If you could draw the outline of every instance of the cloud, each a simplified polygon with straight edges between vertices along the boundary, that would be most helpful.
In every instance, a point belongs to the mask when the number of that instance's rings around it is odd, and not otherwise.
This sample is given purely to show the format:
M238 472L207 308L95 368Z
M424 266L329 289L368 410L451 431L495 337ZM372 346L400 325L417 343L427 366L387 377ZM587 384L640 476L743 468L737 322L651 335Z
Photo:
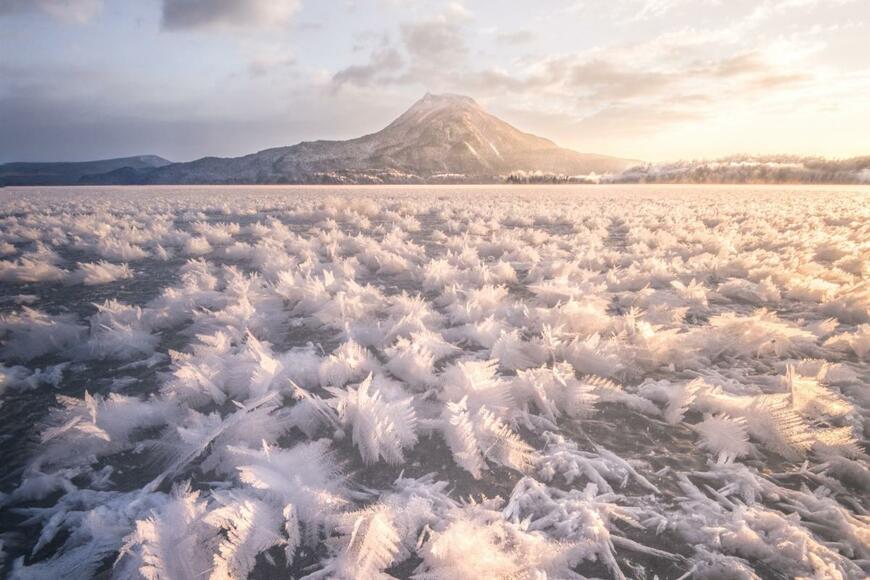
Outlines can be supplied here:
M789 36L766 38L728 24L723 28L669 27L643 39L603 44L574 52L525 55L505 58L482 52L471 34L481 31L469 25L468 19L443 12L399 25L397 31L378 46L370 46L365 61L339 70L332 78L332 89L356 87L372 92L375 88L409 93L411 88L469 94L497 110L525 110L519 117L530 119L529 129L568 143L599 139L631 143L630 135L657 135L683 131L684 127L727 117L734 108L758 110L763 107L797 107L801 92L816 72L804 62L788 58L804 49L808 40ZM650 16L688 9L685 0L654 2L619 0L620 12L644 7ZM521 44L535 38L528 31L493 27L484 30L492 43ZM529 114L531 110L546 111L546 118Z
M397 37L383 36L380 44L371 48L366 61L340 70L333 75L331 88L353 87L362 88L411 86L433 90L466 93L496 105L511 102L511 108L545 108L565 125L586 135L626 137L629 133L649 134L720 115L723 110L740 102L752 107L761 98L774 97L810 75L782 59L770 42L736 42L731 33L710 34L705 30L686 29L666 31L644 41L600 46L574 53L525 56L508 63L479 62L471 56L469 18L443 12L427 18L399 24ZM489 32L497 42L522 43L532 39L528 31L503 32L493 29ZM674 9L682 0L672 3L659 3L657 9ZM573 136L557 130L553 134L575 142Z
M473 17L460 3L450 3L445 11L432 17L399 24L399 42L392 41L388 34L383 36L379 45L372 50L366 63L350 65L333 74L332 83L333 90L349 85L364 87L376 84L398 84L403 85L420 83L433 88L442 86L446 78L458 79L466 68L468 49L465 36L465 23Z
M713 75L720 77L729 77L762 72L768 67L758 51L753 51L746 53L740 54L723 59L716 63L710 70Z
M277 53L260 53L250 57L248 65L248 71L252 77L258 77L267 75L277 71L289 69L297 64L296 58L292 55Z
M376 82L385 80L391 73L402 69L404 60L399 51L389 45L375 50L372 54L369 62L362 65L353 65L341 70L333 76L333 87L337 89L345 84L352 84L358 86L369 86Z
M757 24L769 19L771 20L780 18L785 14L803 10L809 12L822 8L827 9L838 6L844 6L855 3L856 0L765 0L757 4L755 8L748 18L750 22Z
M534 39L534 35L530 30L524 29L506 32L498 32L496 35L496 39L500 42L505 44L516 45L528 43Z
M201 138L200 153L227 154L303 138L347 137L377 128L423 91L466 93L525 129L571 145L619 152L609 134L620 134L619 147L652 149L670 137L712 125L729 132L736 116L778 119L841 104L839 117L866 115L855 101L868 90L854 80L867 68L854 49L863 42L861 23L870 15L861 3L842 0L762 0L735 4L711 0L584 0L582 15L565 16L565 10L532 11L519 21L493 3L467 3L475 12L450 1L374 0L351 14L302 0L150 0L133 10L102 0L0 0L0 15L23 14L0 23L16 35L22 49L5 60L23 71L1 75L0 101L21 83L24 73L50 61L57 68L27 77L51 86L19 87L15 102L6 99L0 139L8 154L57 157L38 148L77 155L73 128L90 141L84 155L96 154L122 142L123 135L110 127L126 127L136 150L150 150L160 137L178 149L156 151L179 158L193 155L194 141L174 129L176 125ZM85 36L129 29L133 17L147 24L162 16L163 30L202 32L159 36L161 45L147 48L154 61L134 71L115 58L101 59L93 52L102 46L98 38L81 41ZM39 38L45 27L32 26L37 18L93 23L89 27L71 26L62 39ZM178 50L190 51L191 59L214 59L212 65L192 76L184 58L162 66ZM246 135L245 141L211 139L223 121ZM154 27L138 25L136 30L145 49L153 38ZM91 74L60 78L68 68L94 66ZM647 131L646 145L637 145L624 131ZM284 138L264 119L285 124ZM336 102L345 108L341 124L335 121ZM315 35L302 32L313 23L324 28ZM54 132L72 144L60 151ZM844 18L850 10L854 27L847 29ZM630 19L645 11L642 21Z
M177 30L198 29L214 27L233 28L241 28L257 26L275 27L288 24L300 7L300 0L163 0L162 11L162 27L167 30Z
M536 83L536 79L523 78L512 74L502 69L485 69L483 70L470 72L466 74L463 81L465 85L483 91L492 91L493 89L504 90L517 93L524 92Z
M801 83L812 78L810 75L799 73L793 73L779 74L774 73L770 74L765 74L751 79L748 86L751 88L763 91Z
M649 134L674 125L701 120L703 116L695 112L684 110L667 108L663 106L634 106L618 105L603 109L581 120L576 126L578 130L587 131L592 134L613 136Z
M79 23L88 22L100 12L103 4L103 0L0 0L0 16L36 11L64 21Z
M464 55L467 49L465 40L460 23L455 19L443 17L402 25L400 30L403 43L408 52L417 59L430 63L450 61Z
M696 0L632 0L628 3L631 5L637 4L638 6L633 18L634 21L639 21L661 17L683 7L701 3ZM704 0L709 4L716 4L719 0Z
M563 11L569 14L575 14L608 13L608 17L612 19L614 24L637 24L656 19L673 18L678 17L680 11L686 12L699 6L717 6L722 4L722 0L576 0Z
M643 96L659 93L669 85L673 85L677 79L675 75L661 72L633 70L602 59L595 59L573 65L568 73L568 77L570 84L576 87L585 87L590 89L593 93L594 98L601 100L621 99L638 96Z
M466 7L462 3L457 1L453 1L448 3L445 11L445 15L450 18L469 19L473 18L473 13Z

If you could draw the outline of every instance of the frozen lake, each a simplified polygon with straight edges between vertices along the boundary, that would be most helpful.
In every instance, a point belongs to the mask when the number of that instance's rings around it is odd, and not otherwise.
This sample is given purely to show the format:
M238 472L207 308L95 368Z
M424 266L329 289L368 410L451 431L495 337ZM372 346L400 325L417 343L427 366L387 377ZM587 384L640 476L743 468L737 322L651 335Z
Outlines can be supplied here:
M870 186L488 186L4 188L0 192L0 572L13 578L299 578L426 578L793 578L862 578L870 573L870 466Z

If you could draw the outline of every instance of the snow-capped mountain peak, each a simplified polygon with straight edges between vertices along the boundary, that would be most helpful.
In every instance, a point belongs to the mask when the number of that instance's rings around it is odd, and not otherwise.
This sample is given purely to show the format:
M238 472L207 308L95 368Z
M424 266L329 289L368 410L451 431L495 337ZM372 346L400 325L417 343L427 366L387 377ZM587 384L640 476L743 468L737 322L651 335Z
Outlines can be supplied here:
M158 183L245 182L271 183L318 182L419 182L443 180L476 181L497 181L510 172L520 170L574 175L579 174L617 172L637 162L598 155L587 155L561 148L549 140L523 132L489 113L473 99L464 95L427 93L381 131L346 141L317 141L263 151L256 154L234 159L208 158L190 163L177 165L155 172L149 181Z
M511 172L522 171L570 175L619 172L639 162L607 156L583 154L559 147L550 140L523 132L488 112L472 98L464 95L427 93L381 131L345 141L323 141L303 142L292 146L275 148L236 158L207 157L191 162L144 168L126 167L105 173L85 176L84 183L124 184L137 183L175 184L194 183L406 183L438 181L498 182Z

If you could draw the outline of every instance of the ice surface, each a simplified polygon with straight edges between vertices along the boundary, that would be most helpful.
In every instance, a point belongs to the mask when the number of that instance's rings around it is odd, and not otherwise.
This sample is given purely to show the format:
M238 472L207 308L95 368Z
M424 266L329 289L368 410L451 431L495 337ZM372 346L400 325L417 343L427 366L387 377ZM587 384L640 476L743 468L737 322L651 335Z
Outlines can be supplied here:
M870 574L870 265L870 188L761 187L207 187L7 189L0 192L0 457L0 574L13 578L387 578L862 578Z

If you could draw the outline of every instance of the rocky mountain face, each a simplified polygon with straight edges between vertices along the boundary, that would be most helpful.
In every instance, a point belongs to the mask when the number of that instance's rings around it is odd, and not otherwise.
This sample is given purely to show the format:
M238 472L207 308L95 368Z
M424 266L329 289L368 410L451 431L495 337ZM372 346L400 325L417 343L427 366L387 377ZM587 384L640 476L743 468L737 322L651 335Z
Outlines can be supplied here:
M381 131L350 140L302 142L292 146L275 148L236 158L208 157L189 162L150 167L132 166L115 167L104 172L91 172L77 176L78 183L102 184L367 183L496 182L513 172L541 172L545 174L577 175L619 172L641 162L600 155L584 154L558 147L553 141L523 132L487 112L471 98L458 95L437 95L427 94Z

